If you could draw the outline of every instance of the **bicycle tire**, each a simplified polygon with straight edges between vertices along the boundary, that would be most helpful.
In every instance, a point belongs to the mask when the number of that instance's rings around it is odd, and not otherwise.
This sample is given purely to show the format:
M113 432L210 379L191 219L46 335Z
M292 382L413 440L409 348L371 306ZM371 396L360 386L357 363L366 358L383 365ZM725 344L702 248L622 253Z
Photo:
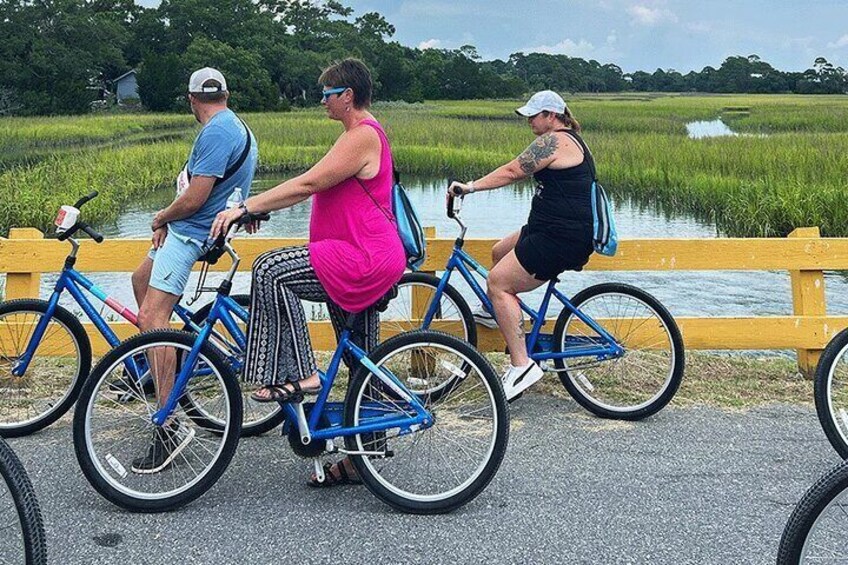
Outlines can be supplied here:
M42 400L47 407L46 411L38 412L36 416L20 420L7 420L0 408L0 437L16 437L28 435L49 426L64 415L76 401L91 366L92 356L90 341L81 323L71 312L57 304L50 323L56 323L66 331L76 351L77 360L75 369L71 369L70 380L67 386L62 385L61 397ZM34 315L42 317L47 311L49 305L46 301L35 299L18 299L0 304L0 320L15 315ZM5 345L0 346L0 358L11 363L11 359L20 355L26 347L23 339L11 339L11 335L6 335L9 345L22 350L10 355L5 351ZM27 373L31 373L37 357L38 349L30 364ZM3 388L3 378L16 379L10 375L0 375L0 388ZM50 336L52 331L48 325L45 335ZM29 390L36 390L34 386Z
M646 401L639 397L634 405L613 404L613 400L599 397L595 390L601 381L593 384L582 369L604 366L607 374L601 376L613 382L618 379L607 377L611 370L617 367L619 363L638 350L622 343L627 351L623 357L593 362L573 363L571 370L564 359L555 360L561 382L573 398L582 406L599 417L624 420L639 420L655 414L670 402L678 389L683 377L685 364L683 340L678 327L668 310L652 295L634 286L620 283L604 283L586 288L574 296L571 304L578 310L592 300L604 295L630 297L641 303L660 321L669 345L670 368L658 388L647 391L653 393ZM558 352L564 351L568 337L567 332L572 323L582 324L574 314L564 309L558 317L554 331L554 342ZM624 336L613 335L620 343L645 324L641 323L628 329L628 334ZM639 393L627 390L613 393L621 396L635 396ZM604 328L611 333L616 334L613 328ZM579 338L586 336L572 336Z
M4 440L0 437L0 474L12 498L19 522L22 536L24 561L26 565L47 565L47 550L46 539L40 507L35 492L24 467L12 449ZM4 526L9 525L4 519ZM10 548L4 546L3 550ZM0 511L3 511L2 505Z
M100 462L99 453L92 453L93 443L90 426L98 389L102 385L107 392L110 386L105 382L113 371L121 372L124 359L129 359L145 346L170 347L189 351L198 336L193 334L172 330L154 330L136 335L124 341L102 358L92 371L81 392L73 423L73 437L75 452L82 471L89 483L105 498L114 504L133 512L160 512L173 510L191 502L212 488L227 468L236 450L240 434L241 420L241 394L235 378L229 366L216 349L207 342L200 350L201 361L214 371L225 390L227 407L230 418L230 424L225 432L214 436L222 439L221 444L214 453L206 449L214 458L188 486L163 493L149 494L118 485L106 468L107 464L120 475L122 469L124 476L138 477L126 472L125 467L117 468L108 458L113 455L109 451ZM121 439L113 445L133 444L125 439ZM144 399L140 398L130 405L141 404Z
M280 405L276 403L266 404L251 408L255 404L250 398L252 391L243 386L240 375L237 375L242 393L243 417L241 437L253 437L261 435L274 429L285 421L285 413ZM223 425L204 414L194 406L190 396L179 399L189 416L197 425L219 432L223 430ZM213 303L208 303L193 314L190 321L198 326L205 323ZM246 309L250 308L250 295L244 294L230 296L238 305ZM264 410L254 417L255 410Z
M405 320L400 318L406 315L405 303L402 308L399 303L407 301L407 291L403 291L405 286L411 289L415 285L432 288L430 299L434 296L440 282L439 278L427 273L416 272L412 273L405 273L398 284L398 295L390 301L386 311L381 314L381 331L387 328L391 329L391 320L386 318L393 312L397 311L398 320L402 323L412 320L411 303L409 304L410 314ZM451 334L464 340L476 347L478 338L476 325L470 308L466 301L456 288L447 283L444 288L443 295L452 302L456 309L462 325L462 334ZM398 333L409 331L408 327L397 327ZM426 308L422 308L421 312L426 312Z
M392 363L406 364L406 359L396 357L410 351L411 359L424 354L422 347L451 353L457 359L454 363L440 362L449 366L450 372L466 371L462 381L451 388L450 392L459 391L454 398L443 395L436 399L418 396L432 413L435 423L432 428L414 431L407 435L390 435L391 430L344 437L348 451L375 450L374 445L380 445L387 454L389 442L403 438L412 439L412 444L396 451L405 455L424 442L439 442L434 430L442 430L442 442L448 451L447 456L436 447L440 454L439 469L433 470L437 476L450 462L450 456L468 457L468 450L457 449L458 443L455 437L444 443L450 432L461 428L471 436L484 435L487 427L480 420L489 420L479 413L491 404L491 439L482 446L483 460L474 463L474 471L463 480L455 472L442 474L457 484L444 492L424 492L437 481L431 479L430 466L414 468L411 472L391 473L397 454L381 458L382 464L376 462L378 458L362 455L351 455L351 460L365 486L382 501L400 511L416 514L436 514L450 512L468 503L481 493L497 473L507 448L509 433L509 409L499 378L487 360L468 343L448 334L426 330L418 330L396 336L382 343L369 354L369 359L379 366L389 363L394 374L400 376L399 367ZM344 406L344 420L346 427L359 424L359 415L370 409L359 402L380 387L388 398L393 395L392 391L371 382L372 373L363 366L355 374L348 388ZM469 392L480 386L482 408L463 411L462 406L475 400ZM377 406L376 411L382 417L387 403L378 399L372 401ZM409 487L408 483L422 479L425 486ZM480 382L463 388L472 376ZM421 463L413 458L413 464ZM461 398L463 405L456 404Z
M848 351L848 328L838 333L828 344L822 354L817 365L814 378L814 396L817 415L821 426L832 446L843 460L848 458L848 420L846 416L848 412L848 405L843 408L836 406L836 396L842 394L840 383L835 383L840 368L840 362ZM848 371L848 361L843 367Z
M819 520L834 503L848 490L848 462L843 462L833 468L817 480L805 493L795 507L783 531L778 550L777 565L797 565L805 562L809 552L817 550L823 542L811 542L811 536L815 536ZM834 537L840 545L838 555L844 556L848 547L846 543L845 527L837 527ZM839 504L840 510L837 514L843 521L845 517L844 505L848 504L848 499ZM824 553L828 555L835 555L834 550L825 548ZM809 558L817 563L823 562L813 556ZM848 520L844 525L848 528Z

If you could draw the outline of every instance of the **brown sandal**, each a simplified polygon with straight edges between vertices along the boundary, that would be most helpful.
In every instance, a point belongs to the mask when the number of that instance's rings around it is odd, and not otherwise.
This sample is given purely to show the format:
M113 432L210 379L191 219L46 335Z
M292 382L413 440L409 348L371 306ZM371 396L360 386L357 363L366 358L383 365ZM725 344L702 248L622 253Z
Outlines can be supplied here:
M251 399L260 403L278 402L280 403L293 402L297 403L303 400L304 395L313 395L318 393L322 390L322 386L312 387L302 387L298 381L291 381L280 385L268 385L256 391L251 395ZM257 393L261 390L269 390L269 396L258 396ZM291 384L291 389L287 387Z
M343 459L335 465L339 472L335 473L330 472L334 464L329 463L325 463L323 467L324 473L324 480L320 481L314 476L307 482L308 486L318 488L348 485L357 485L362 483L358 476L349 474Z

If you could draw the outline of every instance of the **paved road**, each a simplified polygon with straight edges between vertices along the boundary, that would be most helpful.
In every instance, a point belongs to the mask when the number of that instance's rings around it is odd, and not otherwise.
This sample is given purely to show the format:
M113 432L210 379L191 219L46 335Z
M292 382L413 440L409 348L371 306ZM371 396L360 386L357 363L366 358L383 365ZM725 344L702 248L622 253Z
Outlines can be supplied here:
M83 478L74 457L69 423L65 420L39 435L10 441L30 472L44 511L52 564L243 563L449 563L740 564L773 562L777 543L789 513L806 488L838 459L825 440L811 407L776 405L748 411L725 411L707 407L670 408L643 423L629 424L594 419L571 401L531 395L514 405L511 444L501 471L486 491L470 505L448 516L404 516L383 505L361 486L316 491L304 485L310 466L294 457L278 435L244 440L231 466L215 488L186 508L170 514L133 516L102 500Z

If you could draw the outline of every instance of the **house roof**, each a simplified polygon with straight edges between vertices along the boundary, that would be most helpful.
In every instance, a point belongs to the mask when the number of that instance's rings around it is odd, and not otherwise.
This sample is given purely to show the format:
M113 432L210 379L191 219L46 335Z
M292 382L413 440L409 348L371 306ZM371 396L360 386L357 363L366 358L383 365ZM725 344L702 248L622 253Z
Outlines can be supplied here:
M113 79L113 82L117 82L123 79L131 74L137 74L137 72L135 69L131 69L131 70Z

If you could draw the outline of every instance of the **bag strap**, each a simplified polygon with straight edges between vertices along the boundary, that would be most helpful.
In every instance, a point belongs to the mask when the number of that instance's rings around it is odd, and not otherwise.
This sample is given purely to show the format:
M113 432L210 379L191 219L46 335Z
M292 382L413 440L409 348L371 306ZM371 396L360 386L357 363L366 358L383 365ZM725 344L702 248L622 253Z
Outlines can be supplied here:
M233 176L243 165L247 158L250 152L252 144L251 139L251 133L245 122L239 118L239 120L245 129L246 137L245 146L238 160L230 167L226 170L223 177L218 180L215 184L221 183Z
M223 176L217 179L213 185L216 186L232 177L242 166L248 157L252 145L251 138L251 132L244 121L239 118L239 119L245 130L247 136L244 148L237 161L231 166L226 169ZM189 182L191 179L192 175L190 171L188 171L188 161L184 164Z
M576 141L582 148L586 157L588 155L590 171L593 178L593 182L597 182L597 175L593 156L590 150L581 137L571 130L567 129L558 129L554 131L564 133Z
M362 188L363 190L374 203L387 219L392 224L396 225L396 219L392 219L392 217L379 202L375 199L371 193L364 184L358 177L353 177Z

